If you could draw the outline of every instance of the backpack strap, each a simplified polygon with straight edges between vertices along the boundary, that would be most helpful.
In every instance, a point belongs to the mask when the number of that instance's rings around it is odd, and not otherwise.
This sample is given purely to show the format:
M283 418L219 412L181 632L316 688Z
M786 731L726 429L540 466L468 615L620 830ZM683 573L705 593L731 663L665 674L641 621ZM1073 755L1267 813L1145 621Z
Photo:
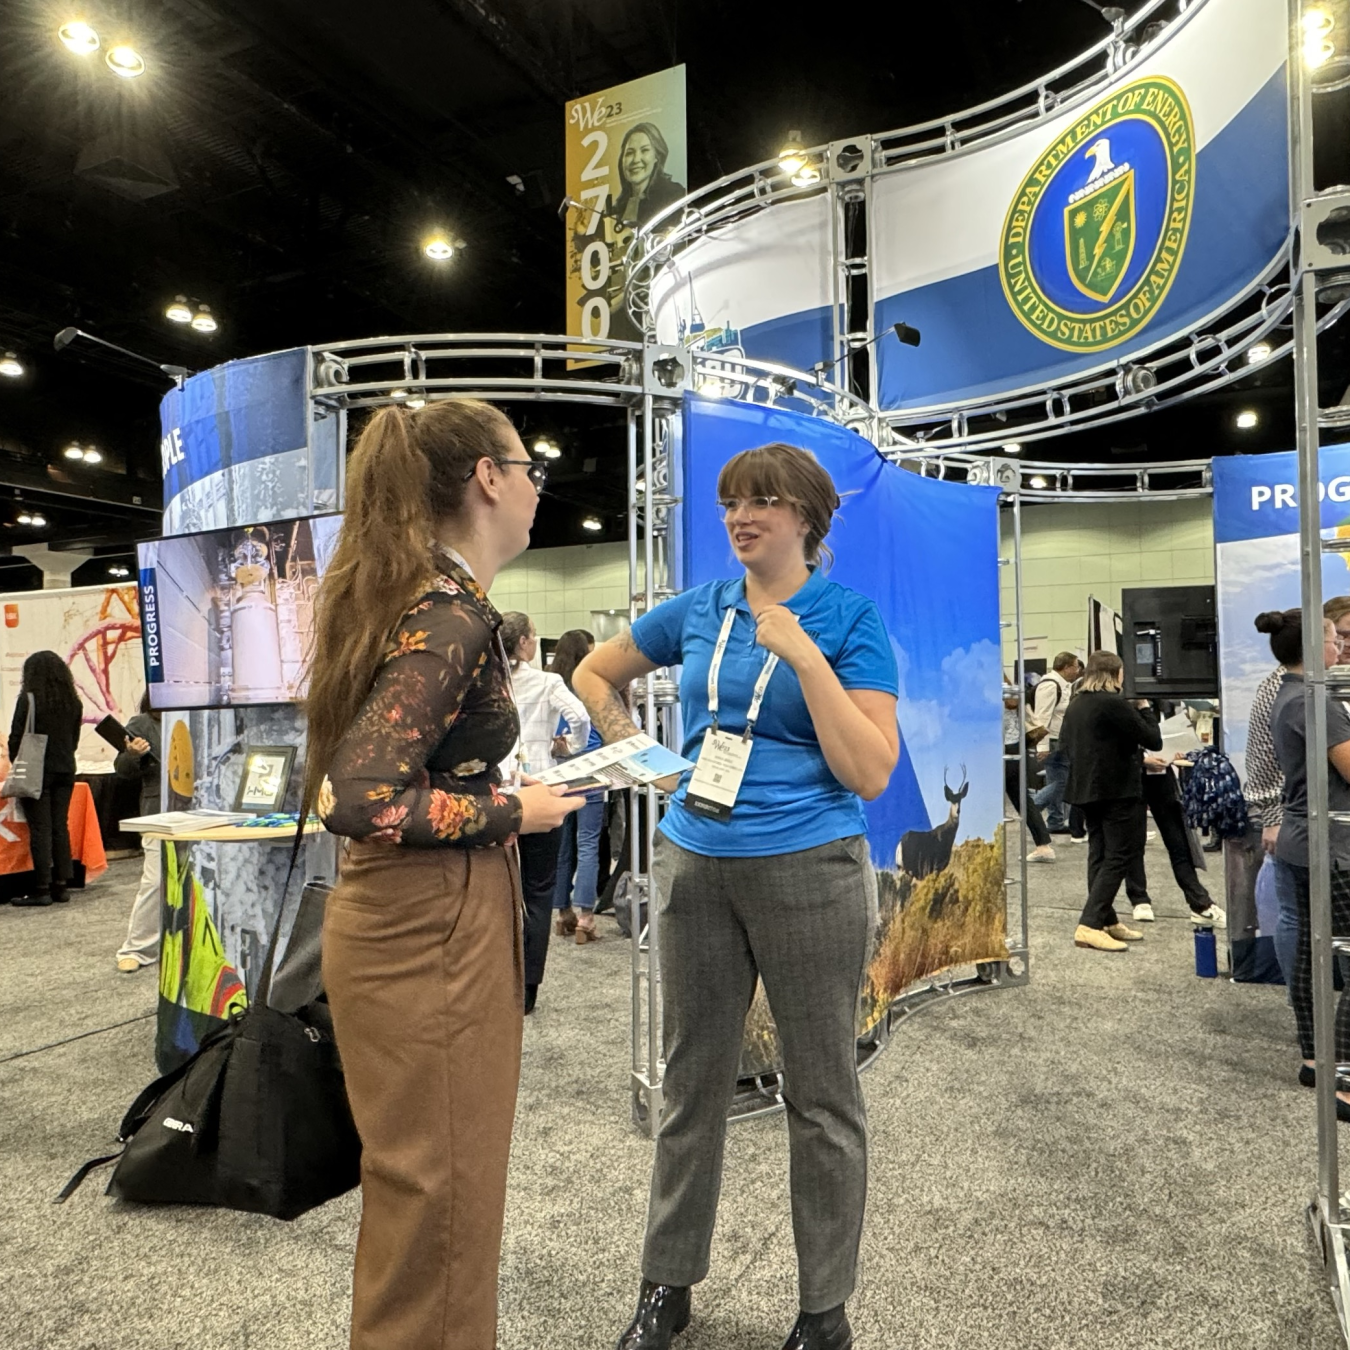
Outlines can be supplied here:
M122 1155L123 1150L119 1148L117 1152L89 1160L79 1168L53 1200L52 1204L62 1204L76 1191L91 1172L99 1167L118 1160Z

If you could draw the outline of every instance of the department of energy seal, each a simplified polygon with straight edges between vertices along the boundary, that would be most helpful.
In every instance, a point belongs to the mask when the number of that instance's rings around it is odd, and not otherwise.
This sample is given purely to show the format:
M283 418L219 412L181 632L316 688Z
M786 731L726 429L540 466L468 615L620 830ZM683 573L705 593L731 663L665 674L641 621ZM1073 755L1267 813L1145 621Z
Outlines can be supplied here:
M1164 77L1148 77L1125 86L1088 111L1048 147L1020 185L1005 218L1000 241L999 273L1005 296L1020 322L1046 344L1070 351L1095 352L1127 341L1151 320L1175 278L1184 251L1194 202L1195 146L1192 115L1182 89Z

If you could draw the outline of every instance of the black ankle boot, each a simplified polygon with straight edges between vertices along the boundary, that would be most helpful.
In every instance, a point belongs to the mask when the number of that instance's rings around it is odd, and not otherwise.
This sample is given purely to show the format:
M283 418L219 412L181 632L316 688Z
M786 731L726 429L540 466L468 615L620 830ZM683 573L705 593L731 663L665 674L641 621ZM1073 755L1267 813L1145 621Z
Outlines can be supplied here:
M50 906L53 902L53 898L48 887L36 888L31 894L14 898L11 904L22 907Z
M65 903L69 902L69 895L66 883L53 883L51 890L51 898L54 903Z
M524 988L524 1015L531 1015L536 1005L538 986L537 984L526 984Z
M852 1350L853 1339L844 1304L822 1313L810 1313L802 1312L784 1344L782 1350Z
M637 1308L633 1321L618 1341L616 1350L669 1350L673 1337L687 1327L691 1314L691 1295L689 1287L656 1284L644 1279L641 1285Z

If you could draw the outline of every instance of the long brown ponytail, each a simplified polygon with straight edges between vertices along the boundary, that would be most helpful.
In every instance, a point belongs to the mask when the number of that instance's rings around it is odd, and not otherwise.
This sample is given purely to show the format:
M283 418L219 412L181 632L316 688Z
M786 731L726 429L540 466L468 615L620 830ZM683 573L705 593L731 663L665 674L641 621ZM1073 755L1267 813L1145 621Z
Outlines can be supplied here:
M483 456L500 462L509 456L510 419L492 405L476 400L447 398L416 411L387 406L370 416L347 463L344 519L335 550L318 590L306 712L308 723L304 802L312 805L341 740L352 725L372 685L384 647L394 626L431 580L435 569L430 547L437 522L460 511L466 496L466 479Z

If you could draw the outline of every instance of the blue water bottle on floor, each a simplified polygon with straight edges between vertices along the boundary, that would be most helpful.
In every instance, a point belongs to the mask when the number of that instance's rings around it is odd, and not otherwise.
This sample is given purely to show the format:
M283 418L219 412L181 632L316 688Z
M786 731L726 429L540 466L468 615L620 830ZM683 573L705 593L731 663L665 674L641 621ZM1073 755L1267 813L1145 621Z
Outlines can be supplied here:
M1215 933L1213 927L1197 927L1194 931L1195 963L1195 973L1199 978L1216 978L1218 973Z

